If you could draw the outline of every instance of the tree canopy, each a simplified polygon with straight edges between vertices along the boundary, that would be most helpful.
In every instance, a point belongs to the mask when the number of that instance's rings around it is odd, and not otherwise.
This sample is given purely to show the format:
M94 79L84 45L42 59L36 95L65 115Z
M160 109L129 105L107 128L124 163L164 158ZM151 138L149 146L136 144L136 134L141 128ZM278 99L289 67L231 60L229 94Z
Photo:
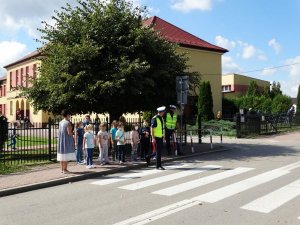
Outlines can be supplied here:
M153 28L143 26L146 12L146 8L136 7L124 0L111 0L108 4L107 0L77 0L78 4L74 6L68 4L59 11L55 11L54 26L43 21L44 27L40 29L42 33L41 41L43 46L40 50L42 55L41 60L40 76L33 81L33 86L23 91L24 95L29 98L36 109L58 113L65 107L73 113L82 113L91 112L104 113L108 112L113 119L124 113L151 110L162 104L174 103L176 99L176 76L187 75L193 77L189 80L197 79L196 73L188 72L187 58L183 55L176 53L176 46L163 39Z
M274 81L271 88L271 92L269 87L265 87L262 93L257 92L258 88L256 82L251 82L246 95L241 96L230 99L225 99L229 102L235 106L237 111L238 107L239 108L247 109L252 108L254 111L262 113L285 113L290 107L292 102L290 97L282 94L282 92L280 89L280 83Z
M260 94L259 88L256 82L255 81L251 81L248 89L247 94L249 96L259 96Z
M211 86L209 81L202 81L199 87L198 106L198 113L201 114L201 118L203 121L207 121L213 119L214 119L213 108L213 101L211 89Z

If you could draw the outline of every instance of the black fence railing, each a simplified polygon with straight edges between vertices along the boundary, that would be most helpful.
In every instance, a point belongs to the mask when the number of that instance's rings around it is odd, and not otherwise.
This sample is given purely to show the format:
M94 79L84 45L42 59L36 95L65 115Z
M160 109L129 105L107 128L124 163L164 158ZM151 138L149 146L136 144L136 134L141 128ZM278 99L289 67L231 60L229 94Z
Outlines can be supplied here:
M237 138L260 135L275 134L281 131L290 129L294 126L300 126L300 115L296 115L290 116L286 114L248 114L242 115L237 113L235 118L236 122L236 126Z
M6 165L21 164L31 164L43 162L56 161L57 155L58 134L59 122L58 120L53 120L49 119L48 123L31 123L28 125L17 123L0 123L0 131L6 134L4 142L0 148L0 164ZM126 143L125 147L126 155L130 156L131 152L130 132L133 125L142 126L141 119L130 119L126 121L125 130L125 135ZM102 122L106 122L108 133L111 127L107 117L98 121L92 120L90 122L93 126L93 131L95 136L99 130L99 126ZM177 139L179 143L186 143L187 137L187 133L183 132L183 140ZM76 123L80 120L74 120L73 118L72 123L75 129ZM94 151L95 157L97 157L99 153L98 151ZM111 155L111 149L109 149L109 155ZM138 149L138 155L140 150Z

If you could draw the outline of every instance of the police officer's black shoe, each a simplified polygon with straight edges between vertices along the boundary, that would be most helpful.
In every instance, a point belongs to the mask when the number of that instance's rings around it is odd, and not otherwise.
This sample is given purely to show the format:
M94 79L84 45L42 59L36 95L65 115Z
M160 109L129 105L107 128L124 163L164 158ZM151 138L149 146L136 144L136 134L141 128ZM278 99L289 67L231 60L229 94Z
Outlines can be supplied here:
M165 168L161 166L156 168L158 170L165 170Z
M150 166L150 156L146 156L147 167L148 166Z

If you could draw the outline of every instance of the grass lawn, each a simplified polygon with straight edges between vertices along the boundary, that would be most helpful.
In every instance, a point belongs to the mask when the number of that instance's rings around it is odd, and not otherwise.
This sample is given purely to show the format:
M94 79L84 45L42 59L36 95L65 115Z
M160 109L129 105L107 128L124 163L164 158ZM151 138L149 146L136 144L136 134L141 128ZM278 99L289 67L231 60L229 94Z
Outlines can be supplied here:
M42 137L26 136L18 136L16 139L16 147L20 147L35 146L44 145L48 145L49 139L47 138ZM52 139L51 142L52 144L56 144L57 143L57 139ZM11 139L9 138L5 144L6 146L11 143Z

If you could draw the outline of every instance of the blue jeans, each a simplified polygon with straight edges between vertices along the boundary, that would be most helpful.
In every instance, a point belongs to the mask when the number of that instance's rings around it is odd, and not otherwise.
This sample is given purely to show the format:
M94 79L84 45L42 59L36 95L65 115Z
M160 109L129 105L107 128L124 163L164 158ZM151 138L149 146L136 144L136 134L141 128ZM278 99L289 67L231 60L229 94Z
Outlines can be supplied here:
M86 165L90 166L93 165L93 150L95 149L91 148L87 148L86 151Z
M119 161L125 162L125 145L119 145L117 146L118 152L118 157Z
M77 144L77 149L76 160L78 163L82 161L82 151L83 145L81 144Z
M14 135L12 138L11 136L11 142L8 146L7 144L7 147L12 146L13 149L17 148L16 147L16 139Z

